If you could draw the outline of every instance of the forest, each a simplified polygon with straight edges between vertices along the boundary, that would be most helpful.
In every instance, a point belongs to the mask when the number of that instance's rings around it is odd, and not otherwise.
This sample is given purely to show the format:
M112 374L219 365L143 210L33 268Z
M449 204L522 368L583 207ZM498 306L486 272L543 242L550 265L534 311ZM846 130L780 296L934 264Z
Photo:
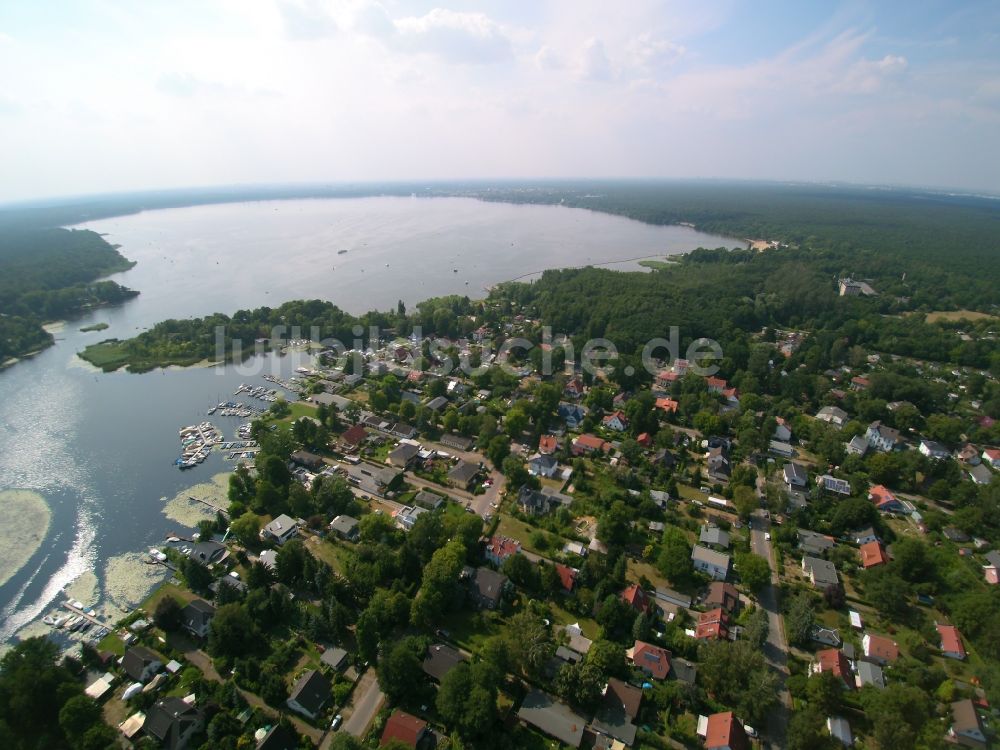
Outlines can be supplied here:
M112 281L97 281L101 276L129 269L132 264L94 231L56 228L11 228L0 232L0 361L24 355L49 345L53 339L42 327L43 323L69 316L93 306L123 301L138 294Z

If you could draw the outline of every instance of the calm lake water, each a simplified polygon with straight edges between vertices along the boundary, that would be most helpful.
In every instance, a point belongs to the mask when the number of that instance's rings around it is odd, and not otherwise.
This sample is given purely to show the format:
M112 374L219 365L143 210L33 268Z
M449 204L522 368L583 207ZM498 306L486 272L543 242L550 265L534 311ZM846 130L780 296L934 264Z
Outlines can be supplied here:
M365 198L243 203L164 210L98 221L83 226L107 235L136 266L112 278L142 294L120 307L102 309L68 323L56 335L56 345L0 374L0 489L26 489L41 493L52 510L52 521L42 547L0 590L0 642L6 641L54 607L62 589L82 576L96 575L96 589L85 604L99 608L136 603L150 589L149 571L121 560L161 542L169 532L189 530L166 516L164 499L233 466L216 453L192 471L180 472L171 464L179 452L178 428L209 419L231 437L241 420L206 416L206 408L230 397L240 383L264 384L260 373L292 375L302 356L269 356L253 376L242 367L157 371L143 375L97 373L75 356L86 344L112 337L127 338L165 318L183 318L310 298L328 299L351 313L393 308L401 298L409 307L427 297L457 293L481 298L489 285L549 268L609 263L611 268L638 268L635 259L686 252L697 247L733 246L734 241L681 227L658 227L579 209L480 202L472 199ZM78 328L99 321L110 325L106 331L83 333Z

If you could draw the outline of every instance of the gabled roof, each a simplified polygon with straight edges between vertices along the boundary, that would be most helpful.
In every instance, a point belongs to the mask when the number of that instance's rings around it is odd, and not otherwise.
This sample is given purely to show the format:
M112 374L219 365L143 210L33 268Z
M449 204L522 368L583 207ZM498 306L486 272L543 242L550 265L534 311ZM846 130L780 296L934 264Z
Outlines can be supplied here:
M816 655L817 660L816 665L817 671L821 673L829 672L842 679L847 686L851 688L855 687L854 681L852 676L849 662L845 654L839 649L831 648L818 651Z
M865 656L886 661L893 661L898 658L899 652L897 644L888 637L870 634L866 634L863 638L863 644Z
M729 534L725 531L718 527L713 525L703 525L700 530L699 542L728 548L730 543Z
M180 738L189 724L201 721L201 713L195 706L191 705L176 697L169 697L156 702L147 712L142 726L143 732L159 740L163 745L169 749L180 747Z
M836 568L833 563L823 559L805 556L802 562L803 571L810 576L816 586L825 586L839 583L839 577Z
M808 473L805 467L793 462L789 462L784 465L783 472L786 483L802 486L806 485L808 481Z
M714 607L720 607L730 613L733 613L739 606L739 595L737 589L732 584L719 581L713 581L709 586L707 594L704 601L706 605Z
M963 659L966 653L962 641L961 636L957 628L951 625L944 625L940 624L936 626L941 640L940 650L943 652L959 654Z
M347 430L341 435L341 440L351 445L358 445L366 440L368 436L368 434L364 426L360 424L356 424Z
M721 608L717 608L700 614L696 630L696 638L700 639L723 640L728 638L729 634L729 617L725 610Z
M465 657L457 650L446 644L436 643L429 647L422 664L422 668L424 672L439 682L443 679L446 674L463 661Z
M408 713L397 709L390 716L385 725L380 741L380 746L386 744L392 740L396 740L415 748L420 738L427 728L426 722Z
M610 677L605 692L605 703L612 703L621 706L627 716L634 720L638 714L643 695L642 690L626 683L617 678Z
M692 548L691 558L693 561L705 563L719 568L728 570L730 563L730 556L698 545Z
M562 587L567 591L572 591L575 585L578 572L574 569L562 564L558 563L555 566L556 571L559 576Z
M952 730L956 733L964 733L983 734L983 726L975 707L971 699L965 699L951 703L952 720Z
M884 548L880 542L876 540L861 545L859 550L860 552L862 564L865 569L888 563L889 561Z
M863 660L856 661L857 682L859 686L870 685L880 689L885 687L885 680L884 673L880 666Z
M621 595L621 599L631 607L636 610L642 612L648 612L650 605L649 600L647 595L638 584L632 584L625 589Z
M126 650L122 662L122 667L126 674L134 680L140 680L143 672L149 664L156 662L163 663L163 658L156 653L143 646L135 646Z
M558 437L550 434L546 434L541 436L538 449L541 454L550 454L556 452L559 447Z
M818 553L834 547L836 543L832 537L819 534L810 530L798 529L799 547L808 552Z
M750 750L750 744L742 725L732 712L711 714L708 718L704 745L707 750L712 750L724 748L728 750Z
M662 680L668 677L670 669L671 652L659 646L636 640L632 651L631 658L636 667L648 672L653 678Z
M511 556L517 554L521 551L521 543L515 540L501 535L496 535L491 537L486 546L486 553L502 561Z
M313 714L317 714L331 697L331 685L329 681L323 674L316 670L309 670L300 677L293 686L288 699L293 700L306 710Z
M571 708L539 690L532 690L525 698L517 714L519 719L569 746L578 748L582 741L584 728L587 723L585 718L575 713Z
M480 465L470 462L460 461L448 474L448 479L459 483L466 484L472 480L481 470Z

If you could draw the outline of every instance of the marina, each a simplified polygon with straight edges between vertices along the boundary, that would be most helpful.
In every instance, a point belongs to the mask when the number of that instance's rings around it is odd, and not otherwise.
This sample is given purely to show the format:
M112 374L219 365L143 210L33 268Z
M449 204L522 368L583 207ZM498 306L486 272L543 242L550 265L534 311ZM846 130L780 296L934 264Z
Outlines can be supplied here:
M214 446L224 441L220 431L208 421L199 424L185 427L179 431L182 448L182 454L173 462L182 470L189 469L203 462L211 452Z

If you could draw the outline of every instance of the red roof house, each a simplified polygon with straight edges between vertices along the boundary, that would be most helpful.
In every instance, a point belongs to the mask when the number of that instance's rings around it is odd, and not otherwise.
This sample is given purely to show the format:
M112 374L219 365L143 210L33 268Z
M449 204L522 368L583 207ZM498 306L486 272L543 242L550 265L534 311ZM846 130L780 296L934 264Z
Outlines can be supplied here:
M666 679L670 671L670 652L661 647L637 640L627 656L631 659L636 668L641 670L654 679L662 680Z
M487 544L484 555L486 559L499 567L505 560L513 555L518 554L521 550L521 544L516 540L503 536L498 535L491 538Z
M696 629L696 636L699 639L714 640L724 640L729 638L729 616L723 608L717 608L701 614Z
M880 542L876 540L861 545L860 550L862 564L865 569L888 563L889 560L884 548Z
M957 628L951 625L942 625L940 624L936 626L941 640L940 650L944 656L959 660L964 660L966 656L966 652L959 632Z
M538 452L544 455L550 455L556 452L559 446L558 439L555 435L545 434L540 437Z
M554 566L558 574L562 585L567 592L571 592L575 586L576 582L577 574L576 570L567 566L558 563Z
M650 604L648 596L638 584L632 584L625 589L621 595L621 599L631 607L639 612L648 612L650 608Z
M830 648L819 651L816 655L817 661L809 668L812 673L824 673L829 672L841 678L848 689L855 689L855 681L851 673L850 664L845 654L839 649Z
M732 712L712 714L708 717L704 742L705 750L750 750L750 743L742 725Z
M411 747L415 748L427 732L427 724L422 720L403 711L397 709L391 715L387 721L380 740L380 746L384 746L392 740L397 740Z
M364 427L360 424L356 424L341 434L341 439L343 442L353 446L359 445L367 439L368 434Z
M676 413L679 406L679 402L670 398L657 398L655 404L655 408L663 411L666 413Z

